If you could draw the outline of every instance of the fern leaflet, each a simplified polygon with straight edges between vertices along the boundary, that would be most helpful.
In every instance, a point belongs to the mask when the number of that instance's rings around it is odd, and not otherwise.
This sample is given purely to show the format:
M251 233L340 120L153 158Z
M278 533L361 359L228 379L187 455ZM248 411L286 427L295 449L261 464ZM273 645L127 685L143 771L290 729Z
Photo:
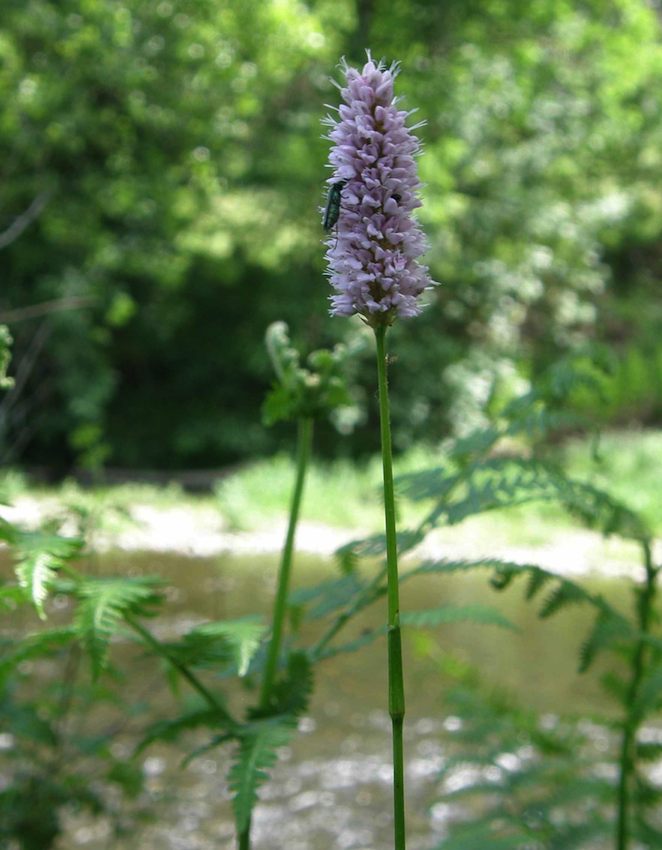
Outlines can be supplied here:
M107 664L108 646L110 639L118 630L125 615L149 616L153 611L153 607L161 598L158 592L159 580L151 577L119 578L86 579L78 585L76 590L79 600L74 623L79 637L91 660L93 676L97 677Z
M288 743L294 731L296 723L292 717L281 717L254 721L242 731L239 747L235 756L235 760L229 774L229 785L234 795L233 802L237 831L240 835L248 824L252 810L257 800L257 789L268 777L267 771L276 761L278 749Z
M76 538L67 538L41 531L26 532L15 529L8 539L15 552L15 571L19 584L27 593L35 607L40 618L45 619L44 604L57 573L65 564L79 553L82 547L82 541Z
M468 621L479 625L496 625L511 629L516 629L513 623L506 618L496 609L486 605L474 604L473 605L457 606L451 605L425 610L403 612L400 616L401 624L421 628Z

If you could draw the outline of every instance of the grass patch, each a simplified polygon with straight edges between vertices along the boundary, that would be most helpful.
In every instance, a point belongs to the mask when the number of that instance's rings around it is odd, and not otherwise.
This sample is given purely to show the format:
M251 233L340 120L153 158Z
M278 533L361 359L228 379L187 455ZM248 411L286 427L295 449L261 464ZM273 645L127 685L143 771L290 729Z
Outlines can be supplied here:
M368 532L379 530L383 522L381 457L376 457L359 465L345 460L327 463L312 463L307 473L301 519L342 528L364 529ZM283 516L287 510L294 479L294 466L292 460L283 454L273 458L257 462L219 482L215 489L217 503L228 524L234 529L251 530L259 527L264 520L272 521ZM434 453L417 449L396 461L396 475L435 462Z
M283 519L287 514L294 478L294 465L291 457L281 455L247 465L218 481L213 493L198 496L186 493L177 485L159 486L137 483L87 489L70 480L55 488L33 486L19 472L9 471L0 475L0 500L12 504L24 496L44 505L47 516L59 511L90 514L101 527L111 528L137 505L148 505L156 509L179 508L192 511L217 510L229 530L253 531ZM655 533L662 535L662 500L659 493L662 476L662 431L631 431L605 434L601 440L597 458L593 456L591 442L586 439L573 440L563 448L561 454L569 474L603 488L645 516ZM383 528L381 494L381 459L377 457L358 465L345 460L311 465L304 494L301 520L354 530L364 535ZM557 505L543 503L534 504L488 514L472 521L488 537L498 529L499 538L510 540L513 545L539 545L558 531L577 527ZM441 457L433 449L419 447L395 459L395 475L436 465ZM425 507L399 501L400 520L404 526L415 524Z
M574 475L606 490L637 512L643 515L656 535L662 535L662 431L630 431L609 433L602 436L597 447L597 456L593 454L591 444L585 440L575 440L566 445L564 455L568 470Z

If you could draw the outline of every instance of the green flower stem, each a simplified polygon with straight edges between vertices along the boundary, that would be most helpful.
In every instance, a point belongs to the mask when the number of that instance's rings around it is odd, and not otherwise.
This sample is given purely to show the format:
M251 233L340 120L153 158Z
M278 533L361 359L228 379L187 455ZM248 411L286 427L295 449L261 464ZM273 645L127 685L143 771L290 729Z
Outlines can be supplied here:
M311 453L313 429L313 420L309 418L299 418L298 423L297 450L297 467L295 485L292 497L287 533L282 553L272 620L272 632L267 654L260 696L260 709L268 710L275 680L282 641L293 556L295 536L309 458ZM250 850L251 842L251 818L238 837L238 850Z
M388 638L388 669L389 713L392 721L394 790L394 850L405 850L404 764L403 741L403 729L405 706L400 621L399 616L399 592L395 503L392 464L392 453L387 373L387 357L385 347L386 326L375 327L377 355L381 440L383 463L385 523L387 558Z
M644 541L643 547L646 576L645 583L637 592L637 604L638 628L641 636L636 645L632 662L632 674L626 700L626 714L623 725L619 771L616 835L616 850L627 850L630 838L630 822L631 788L636 769L636 742L638 729L643 718L641 710L637 704L641 686L646 672L646 667L649 653L646 638L650 630L656 593L656 582L659 569L653 565L650 544Z
M313 420L309 418L300 418L298 423L296 480L292 498L286 539L282 553L273 612L272 629L261 689L260 702L260 709L268 708L275 679L280 651L288 596L295 536L307 468L311 452L313 429Z

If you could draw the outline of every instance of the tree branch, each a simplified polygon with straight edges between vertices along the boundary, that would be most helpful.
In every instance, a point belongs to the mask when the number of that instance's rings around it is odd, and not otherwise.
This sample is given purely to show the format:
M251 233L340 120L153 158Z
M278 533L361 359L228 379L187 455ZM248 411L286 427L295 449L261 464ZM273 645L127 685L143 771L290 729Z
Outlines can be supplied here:
M3 312L0 312L0 323L14 323L34 318L38 318L44 315L60 311L78 309L91 305L96 299L92 296L72 296L63 298L50 300L33 305Z
M16 217L10 226L0 234L0 250L7 247L19 238L23 232L41 213L50 199L52 193L44 191L37 196L23 213Z

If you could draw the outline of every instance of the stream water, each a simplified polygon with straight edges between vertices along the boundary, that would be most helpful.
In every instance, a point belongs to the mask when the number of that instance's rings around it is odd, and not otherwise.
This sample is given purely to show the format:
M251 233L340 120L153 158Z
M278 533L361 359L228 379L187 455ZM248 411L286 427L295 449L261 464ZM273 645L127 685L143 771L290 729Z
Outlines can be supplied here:
M437 775L444 758L445 738L455 719L445 716L444 691L446 684L439 671L438 655L451 654L478 667L485 681L513 692L526 706L550 713L588 713L605 707L595 672L585 676L576 673L578 649L588 627L587 614L580 606L541 622L519 586L496 595L482 575L447 578L424 576L402 586L402 609L411 611L451 602L492 604L519 626L517 631L461 623L434 629L424 648L412 629L405 640L407 710L406 735L409 850L436 847L446 828L448 806L441 800ZM385 646L381 640L354 654L337 656L319 667L313 701L291 746L284 748L268 783L262 788L254 819L254 850L374 850L391 846L391 800L390 723L386 710ZM118 839L111 838L108 820L69 812L66 832L58 850L82 847L96 850L226 850L234 847L232 814L226 779L229 756L227 748L209 751L182 768L181 761L187 750L155 743L140 756L146 780L145 802L152 803L157 817ZM86 569L102 575L158 573L169 583L167 615L149 626L162 638L174 637L196 622L270 611L274 585L275 557L190 558L168 555L118 553L94 558ZM123 686L128 702L144 698L165 718L175 705L154 662L136 656L132 676ZM334 574L333 564L305 557L297 562L298 585L310 584ZM614 599L627 599L622 581L591 581L591 587ZM381 601L362 618L359 628L383 622ZM238 688L230 698L236 708L253 701L255 696ZM130 731L117 735L117 753L132 751ZM187 739L188 749L207 740L204 735ZM347 639L358 632L351 627Z

